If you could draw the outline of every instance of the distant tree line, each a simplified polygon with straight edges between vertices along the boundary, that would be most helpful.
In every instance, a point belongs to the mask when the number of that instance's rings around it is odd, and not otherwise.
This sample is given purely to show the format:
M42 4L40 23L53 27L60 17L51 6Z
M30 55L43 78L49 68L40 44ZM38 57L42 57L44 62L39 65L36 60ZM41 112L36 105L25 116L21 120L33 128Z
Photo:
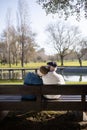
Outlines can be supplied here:
M61 66L65 65L64 64L64 60L78 60L81 67L82 65L82 59L87 60L87 39L82 37L80 32L77 27L69 27L64 24L63 23L58 21L58 22L48 25L47 29L46 30L48 38L47 41L47 45L49 41L49 44L50 46L55 49L55 55L46 55L45 52L44 48L39 49L39 47L35 41L35 38L36 34L31 31L30 22L29 22L28 5L24 0L19 0L18 3L18 9L16 14L16 18L17 24L16 26L13 25L11 11L9 8L6 15L6 26L3 31L0 37L0 60L1 64L5 64L8 63L10 68L12 63L13 64L19 65L17 64L21 62L21 66L24 67L24 64L26 64L32 61L35 62L39 62L44 61L44 62L48 60L54 61L61 61Z

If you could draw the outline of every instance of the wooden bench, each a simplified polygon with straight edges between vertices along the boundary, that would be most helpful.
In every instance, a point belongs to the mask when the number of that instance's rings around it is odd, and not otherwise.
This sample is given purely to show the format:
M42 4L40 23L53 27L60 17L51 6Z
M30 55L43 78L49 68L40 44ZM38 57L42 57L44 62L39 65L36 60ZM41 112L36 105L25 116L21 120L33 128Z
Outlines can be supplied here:
M86 115L84 118L84 112L86 112L87 110L87 101L86 97L87 93L87 85L31 85L27 86L21 85L0 85L0 111L8 110L11 111L39 111L44 110L67 111L75 111L82 112L82 120L86 120ZM52 95L61 95L61 97L57 100L48 100L43 98L42 95L49 95L47 94ZM27 95L29 95L32 94L36 96L37 97L33 100L22 100L22 96Z

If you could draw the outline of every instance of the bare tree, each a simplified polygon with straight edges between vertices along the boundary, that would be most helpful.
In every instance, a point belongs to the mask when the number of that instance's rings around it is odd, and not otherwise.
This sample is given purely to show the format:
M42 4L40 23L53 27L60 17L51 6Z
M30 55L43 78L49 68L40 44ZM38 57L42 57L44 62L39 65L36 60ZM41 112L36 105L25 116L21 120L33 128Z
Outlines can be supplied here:
M20 0L18 2L18 6L17 21L17 29L18 37L18 41L21 46L21 57L20 55L21 59L21 63L22 67L24 66L24 62L27 63L32 55L34 54L36 45L34 41L34 37L30 27L29 11L29 8L27 2L28 1Z
M17 33L14 27L12 27L11 30L11 42L10 46L11 52L11 63L15 64L16 62L16 66L19 60L19 58L20 46L17 41Z
M4 31L4 35L6 39L6 44L8 57L9 67L11 67L11 51L10 47L11 41L11 30L12 24L11 15L11 11L10 7L7 11L6 18L6 29Z
M19 20L18 18L19 22L19 26L18 24L19 34L19 40L21 41L19 41L21 44L21 51L22 49L21 56L21 64L23 68L24 64L24 40L26 39L24 39L26 31L26 19L25 21L26 17L26 13L25 15L26 11L25 6L23 5L25 5L23 1L24 0L19 0L18 3L18 7L19 11L18 9L19 13L18 12L19 16L18 14Z
M6 50L6 46L4 42L5 41L0 40L0 63L2 64L6 64L7 62L7 61L6 54L7 56Z
M61 66L63 66L64 65L63 60L64 62L64 57L69 54L71 53L73 46L75 42L75 38L77 37L78 33L77 28L70 28L60 22L61 23L53 24L49 25L47 29L47 31L49 34L50 43L51 43L57 52L57 53L60 57L61 62Z
M77 46L75 46L74 50L75 48L75 53L81 67L82 65L82 59L83 57L86 53L85 49L86 51L86 45L85 47L86 43L85 45L86 41L85 43L84 39L80 40L78 40Z

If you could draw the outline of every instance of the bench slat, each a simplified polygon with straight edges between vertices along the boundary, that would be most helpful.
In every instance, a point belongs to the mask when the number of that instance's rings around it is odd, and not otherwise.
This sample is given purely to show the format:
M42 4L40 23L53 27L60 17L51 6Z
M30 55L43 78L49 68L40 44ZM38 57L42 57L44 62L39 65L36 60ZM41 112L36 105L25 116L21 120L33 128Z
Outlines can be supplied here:
M43 86L42 87L42 92L45 94L54 94L52 93L56 94L67 95L71 95L69 94L74 95L79 95L84 93L87 94L87 85L45 85Z
M0 86L0 95L4 95L2 94L6 95L10 94L9 95L11 94L12 95L17 95L20 94L18 95L29 94L35 94L40 95L41 91L41 87L37 86L30 85L29 87L22 85L9 85L5 86L7 85L4 85Z
M24 111L22 110L26 111L30 111L45 110L57 110L55 111L61 110L59 111L64 110L73 110L78 111L79 108L79 111L83 111L87 110L87 102L86 105L86 109L84 108L81 102L58 102L54 103L56 102L52 102L44 103L40 104L34 101L32 102L26 102L28 101L25 102L21 101L23 102L18 102L14 101L16 102L6 102L8 103L4 102L0 102L0 111L5 110L9 110L14 111L12 110L21 111L21 110Z
M34 111L41 110L41 104L42 103L33 101L27 102L28 101L25 102L21 101L23 102L16 101L14 102L0 102L0 111L4 110L17 111Z
M43 104L43 108L47 110L61 110L59 111L64 110L72 110L79 111L77 110L82 111L83 111L87 110L87 102L86 105L86 109L84 108L82 103L80 102L55 102L57 103L51 102L47 102L49 103Z

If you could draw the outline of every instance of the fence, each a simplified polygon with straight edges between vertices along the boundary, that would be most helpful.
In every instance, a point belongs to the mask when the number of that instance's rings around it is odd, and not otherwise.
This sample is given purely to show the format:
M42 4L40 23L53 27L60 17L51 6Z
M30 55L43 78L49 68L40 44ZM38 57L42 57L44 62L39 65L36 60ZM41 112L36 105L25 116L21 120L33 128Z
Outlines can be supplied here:
M33 72L37 72L37 68L30 68L32 69L24 68L0 68L0 79L24 79L24 78L26 74L26 73L32 71ZM75 74L73 75L78 74L87 74L87 66L79 67L81 66L66 66L62 67L58 67L57 72L58 73L63 74L61 75L71 74Z
M36 68L34 69L18 68L14 69L15 68L2 68L4 69L0 69L0 79L24 79L25 76L27 72L33 71L31 72L37 72L37 69Z

